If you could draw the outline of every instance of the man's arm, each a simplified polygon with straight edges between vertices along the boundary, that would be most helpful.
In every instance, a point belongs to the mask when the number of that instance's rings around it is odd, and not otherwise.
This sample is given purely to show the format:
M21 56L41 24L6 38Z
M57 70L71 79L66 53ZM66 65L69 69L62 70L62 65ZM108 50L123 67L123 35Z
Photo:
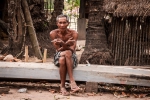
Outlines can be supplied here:
M67 49L72 51L73 53L75 50L78 36L78 33L75 31L73 31L72 39L70 41L69 39L66 43L69 41L72 42L70 44L72 45L67 46Z
M51 31L50 34L50 38L53 45L57 51L59 51L61 47L59 41L58 43L58 39L56 37L56 33L53 31Z
M64 41L63 42L60 38L56 38L56 32L55 31L51 31L50 34L51 41L53 45L57 51L62 51L66 50L67 46Z
M66 43L61 40L62 39L57 39L55 35L56 33L52 31L51 33L50 31L50 37L52 41L51 41L53 44L56 50L58 51L71 50L73 53L75 51L77 39L78 37L78 33L75 31L73 31L72 39L71 37Z

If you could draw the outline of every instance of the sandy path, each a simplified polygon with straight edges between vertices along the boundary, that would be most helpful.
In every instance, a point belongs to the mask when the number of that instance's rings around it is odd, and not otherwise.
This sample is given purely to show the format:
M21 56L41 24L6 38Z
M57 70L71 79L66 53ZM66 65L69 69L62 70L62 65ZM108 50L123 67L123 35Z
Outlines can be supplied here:
M112 94L107 93L105 94L99 94L101 93L94 95L96 96L88 96L87 93L82 94L78 94L74 96L70 95L72 96L63 96L58 93L56 93L52 94L51 92L44 90L46 91L42 90L37 90L39 91L33 90L28 90L28 93L20 93L16 92L19 90L15 88L16 89L10 89L10 93L8 94L1 94L0 96L0 100L150 100L150 98L136 98L132 97L126 98L117 98Z

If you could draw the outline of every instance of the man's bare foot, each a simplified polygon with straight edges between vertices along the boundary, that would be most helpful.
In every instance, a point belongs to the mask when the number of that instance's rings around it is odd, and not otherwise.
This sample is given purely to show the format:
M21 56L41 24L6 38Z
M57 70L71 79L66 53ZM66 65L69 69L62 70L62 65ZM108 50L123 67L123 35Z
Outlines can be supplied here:
M64 96L69 96L70 94L66 89L65 87L61 87L60 90L61 94Z

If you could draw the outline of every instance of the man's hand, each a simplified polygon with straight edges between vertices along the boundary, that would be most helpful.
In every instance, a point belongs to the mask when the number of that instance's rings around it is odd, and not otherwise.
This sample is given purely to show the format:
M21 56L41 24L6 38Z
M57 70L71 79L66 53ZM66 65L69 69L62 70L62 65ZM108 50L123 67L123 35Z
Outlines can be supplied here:
M72 37L70 38L69 39L65 44L68 46L70 46L74 45L75 41L76 40L72 40L73 38Z
M57 38L56 44L61 45L61 46L65 44L64 41L63 41L59 38Z
M56 42L58 40L56 39L55 39L50 42Z
M52 42L53 42L57 45L64 45L64 41L62 41L62 40L58 38L51 41Z

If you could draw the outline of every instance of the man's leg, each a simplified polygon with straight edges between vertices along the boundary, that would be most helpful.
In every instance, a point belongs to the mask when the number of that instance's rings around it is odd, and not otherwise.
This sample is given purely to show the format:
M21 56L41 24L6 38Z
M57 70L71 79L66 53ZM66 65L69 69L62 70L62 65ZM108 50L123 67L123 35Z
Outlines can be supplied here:
M75 92L79 90L80 88L77 86L73 76L73 66L72 53L70 50L66 50L68 51L65 51L65 55L67 68L68 73L71 85L71 89Z
M62 56L59 58L59 68L60 66L59 70L61 83L61 87L65 87L65 83L67 70L66 64L65 61L66 63L65 58L66 57Z
M72 52L69 50L65 51L65 55L64 53L66 60L66 64L69 77L70 81L74 81L73 72L73 65L72 56Z
M68 93L65 87L65 83L67 70L65 58L66 57L62 56L59 58L59 65L60 69L59 70L61 83L60 88L62 95L67 96L69 95L69 91Z

